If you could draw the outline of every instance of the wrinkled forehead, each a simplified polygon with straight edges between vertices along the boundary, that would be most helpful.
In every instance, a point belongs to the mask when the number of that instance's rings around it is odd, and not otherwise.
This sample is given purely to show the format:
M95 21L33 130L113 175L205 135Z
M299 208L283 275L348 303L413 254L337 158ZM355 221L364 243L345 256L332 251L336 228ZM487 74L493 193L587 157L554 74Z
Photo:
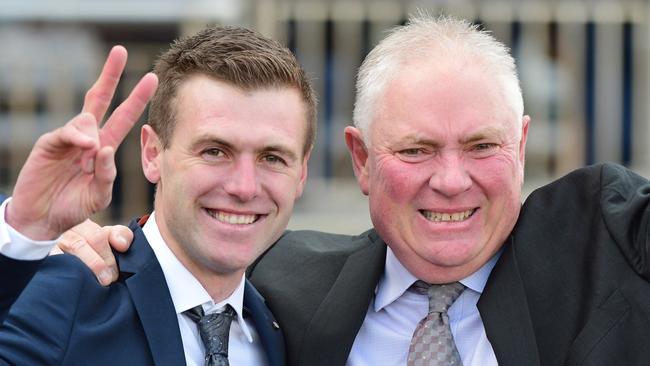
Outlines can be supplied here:
M520 133L522 117L512 99L517 96L518 84L514 83L514 90L508 86L508 79L491 73L487 69L474 65L446 64L418 61L404 63L402 71L386 82L386 86L377 100L375 111L370 126L369 137L385 132L388 126L391 131L410 127L409 122L422 126L428 124L444 123L454 127L469 123L477 126L490 125ZM406 127L401 128L402 123Z
M402 59L396 66L400 71L392 73L393 77L385 82L384 92L392 86L405 87L405 84L424 89L441 86L453 92L456 84L469 80L476 82L473 87L482 89L483 95L499 95L503 108L509 108L516 115L517 119L523 116L523 102L517 76L505 68L482 59L469 56L461 53L456 56L452 53L448 54L442 54L431 51L427 53L422 53L411 59Z

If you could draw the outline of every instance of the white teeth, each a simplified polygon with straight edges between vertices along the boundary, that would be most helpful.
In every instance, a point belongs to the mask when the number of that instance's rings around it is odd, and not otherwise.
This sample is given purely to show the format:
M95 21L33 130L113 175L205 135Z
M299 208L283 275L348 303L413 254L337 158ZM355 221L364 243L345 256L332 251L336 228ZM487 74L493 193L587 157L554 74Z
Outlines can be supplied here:
M257 215L242 215L230 214L218 211L218 212L211 210L206 210L212 217L219 221L226 223L238 225L250 224L256 221Z
M465 220L471 216L475 209L471 209L462 212L448 213L433 212L429 211L421 210L422 214L429 220L431 221L454 222L461 221Z

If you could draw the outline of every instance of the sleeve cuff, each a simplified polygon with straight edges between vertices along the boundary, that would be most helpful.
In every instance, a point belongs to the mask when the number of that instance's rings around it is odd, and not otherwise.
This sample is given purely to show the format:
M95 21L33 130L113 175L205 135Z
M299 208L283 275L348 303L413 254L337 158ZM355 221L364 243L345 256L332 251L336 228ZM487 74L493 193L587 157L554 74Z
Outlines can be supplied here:
M0 254L13 259L20 260L39 260L45 258L54 247L59 239L43 241L36 241L29 238L20 233L12 227L6 222L5 215L7 205L11 198L7 198L0 206Z

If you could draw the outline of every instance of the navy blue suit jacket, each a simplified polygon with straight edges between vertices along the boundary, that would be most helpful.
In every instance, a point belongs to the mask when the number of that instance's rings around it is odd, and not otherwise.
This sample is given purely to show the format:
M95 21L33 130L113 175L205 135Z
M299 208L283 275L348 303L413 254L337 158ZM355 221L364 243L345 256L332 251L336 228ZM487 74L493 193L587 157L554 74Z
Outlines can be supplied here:
M43 261L15 261L4 257L0 257L0 306L13 305L8 312L0 313L5 318L0 330L0 364L33 365L186 365L176 314L162 270L141 229L137 224L132 226L135 241L127 253L117 255L120 272L120 280L108 287L100 286L89 269L76 258L66 255L51 256ZM244 305L245 316L250 316L259 335L270 365L276 366L285 365L284 339L262 297L248 281L245 286ZM25 288L25 283L37 267L38 271Z

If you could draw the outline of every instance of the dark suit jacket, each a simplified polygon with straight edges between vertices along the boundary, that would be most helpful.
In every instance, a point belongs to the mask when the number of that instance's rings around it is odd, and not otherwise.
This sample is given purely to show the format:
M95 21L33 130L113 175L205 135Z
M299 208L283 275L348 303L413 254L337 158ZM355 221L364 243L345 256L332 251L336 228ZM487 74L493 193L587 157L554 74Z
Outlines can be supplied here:
M162 270L139 226L133 225L135 240L128 253L116 255L121 273L119 281L108 287L100 286L91 272L76 258L66 255L48 257L40 266L37 272L6 315L0 330L0 364L35 365L185 365L185 360L177 318ZM283 333L273 326L273 317L264 304L264 300L251 284L245 285L244 310L253 320L271 366L285 365ZM0 258L0 295L10 297L20 292L25 277L29 277L38 262L13 261L6 258ZM14 277L24 279L14 282Z
M578 170L531 194L524 205L516 227L504 246L504 250L489 279L478 305L489 340L501 365L650 365L650 224L650 183L643 178L615 165L598 165ZM384 268L386 245L373 230L355 237L304 231L287 233L249 272L252 281L268 301L270 308L283 325L290 365L344 365Z

